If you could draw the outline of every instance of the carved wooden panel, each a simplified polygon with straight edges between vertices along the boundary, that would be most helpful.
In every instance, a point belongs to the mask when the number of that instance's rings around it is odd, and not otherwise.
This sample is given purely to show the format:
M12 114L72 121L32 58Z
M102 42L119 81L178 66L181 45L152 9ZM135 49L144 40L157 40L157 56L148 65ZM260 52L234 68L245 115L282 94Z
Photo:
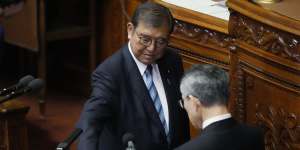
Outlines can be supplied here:
M262 105L258 103L256 106L256 116L257 122L255 123L262 127L265 131L265 138L266 150L271 150L276 149L280 150L295 149L300 149L300 126L299 111L298 114L291 112L288 110L282 107L276 107L272 105Z
M220 48L226 48L231 45L233 39L227 35L223 33L205 28L187 23L179 20L175 20L173 36L179 38L186 40L190 42L195 43L200 45L211 46L212 48L216 48L214 47L217 46Z
M174 31L171 36L170 42L170 46L179 49L180 54L183 56L184 65L186 68L193 64L198 63L205 63L214 64L224 68L228 69L229 65L229 53L228 46L232 45L233 39L226 34L216 31L205 28L185 22L179 20L175 20Z
M274 28L264 24L255 21L247 17L233 11L230 16L230 20L229 31L231 35L240 40L266 51L270 52L283 58L291 60L300 63L300 37Z
M265 142L267 150L289 150L300 149L300 109L300 84L296 82L289 82L279 74L288 74L299 76L299 71L290 72L291 69L281 70L277 74L272 72L275 69L280 65L275 63L267 65L268 61L262 57L254 54L247 53L248 49L243 49L239 48L231 50L233 56L232 61L234 61L231 65L231 87L232 96L231 99L231 110L234 115L239 121L254 125L261 126L265 132Z
M185 68L189 68L191 65L196 64L213 64L225 69L228 70L228 63L221 60L216 59L212 57L202 55L198 53L194 52L190 50L179 49L179 52L183 59L184 67Z

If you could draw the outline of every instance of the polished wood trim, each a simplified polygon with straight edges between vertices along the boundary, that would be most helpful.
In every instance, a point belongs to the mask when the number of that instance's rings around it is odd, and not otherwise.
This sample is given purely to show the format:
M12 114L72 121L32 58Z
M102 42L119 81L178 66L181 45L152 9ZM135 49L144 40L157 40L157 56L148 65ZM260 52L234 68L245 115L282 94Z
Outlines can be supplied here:
M216 65L224 69L229 70L229 64L226 62L224 62L209 56L206 56L199 54L193 52L188 50L180 50L180 53L183 58L184 62L186 62L192 64L198 64L200 62L206 64L211 64Z
M233 37L238 41L243 41L248 44L254 46L263 50L267 52L281 57L282 58L290 60L294 62L300 62L300 37L296 35L286 32L262 23L256 21L237 12L232 12L230 16L229 29L229 34Z
M271 26L290 33L295 34L300 36L300 21L295 20L286 16L281 15L277 13L271 11L267 9L263 9L263 8L259 6L249 2L245 0L227 0L227 4L229 8L238 12L244 15L253 19Z
M247 50L248 53L251 53L257 55L257 56L270 61L274 63L280 64L281 65L287 67L282 70L290 68L297 71L300 71L300 64L296 62L292 61L288 59L286 59L271 53L258 48L248 44L243 41L241 41L237 40L236 43L243 49Z
M271 83L273 85L286 90L289 90L290 92L300 94L300 86L296 84L291 81L284 79L284 78L277 75L271 70L265 70L259 67L242 60L241 61L239 65L240 65L243 71L244 72L253 76L256 78L260 79L267 82L267 83Z

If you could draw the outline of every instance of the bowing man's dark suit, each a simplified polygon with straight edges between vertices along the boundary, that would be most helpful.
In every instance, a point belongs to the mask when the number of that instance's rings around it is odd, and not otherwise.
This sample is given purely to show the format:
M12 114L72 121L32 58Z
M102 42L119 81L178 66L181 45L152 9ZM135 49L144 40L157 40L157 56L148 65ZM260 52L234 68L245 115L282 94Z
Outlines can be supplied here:
M179 89L179 84L183 71L181 58L174 51L166 50L165 55L161 59L157 61L166 94L168 104L171 144L168 146L163 126L156 111L146 86L137 66L128 49L128 43L112 56L99 65L92 76L92 82L93 90L90 99L86 102L78 126L84 131L80 138L79 146L79 150L121 150L125 148L122 144L122 136L128 132L132 133L135 137L135 145L137 150L164 150L171 149L189 140L189 129L188 118L186 114L177 103L181 96Z
M201 132L199 136L194 139L175 149L176 150L264 150L264 145L263 134L261 130L257 128L251 127L241 124L237 123L234 119L231 118L223 120L214 123L208 126Z

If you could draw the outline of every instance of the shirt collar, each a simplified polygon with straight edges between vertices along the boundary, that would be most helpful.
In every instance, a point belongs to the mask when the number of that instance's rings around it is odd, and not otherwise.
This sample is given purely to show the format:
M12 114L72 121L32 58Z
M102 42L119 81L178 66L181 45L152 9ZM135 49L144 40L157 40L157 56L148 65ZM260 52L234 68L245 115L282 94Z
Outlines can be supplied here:
M232 117L230 113L225 113L227 114L218 115L210 118L204 121L203 121L202 125L202 129L206 128L208 126L213 123L217 122L218 121L224 120Z
M128 47L129 51L135 62L138 68L140 73L142 74L140 75L143 75L147 67L148 66L144 64L137 59L133 53L131 47L130 42L128 42Z

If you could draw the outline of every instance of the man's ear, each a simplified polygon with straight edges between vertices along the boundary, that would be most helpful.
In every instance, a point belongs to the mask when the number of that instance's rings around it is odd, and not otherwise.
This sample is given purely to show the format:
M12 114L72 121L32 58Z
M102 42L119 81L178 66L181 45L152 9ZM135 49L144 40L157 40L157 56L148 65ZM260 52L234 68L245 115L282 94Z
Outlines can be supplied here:
M128 39L130 40L132 38L134 31L134 25L130 22L128 23L127 24L127 29Z
M201 111L203 106L201 102L198 98L194 97L190 98L194 101L194 103L196 111L197 112Z

